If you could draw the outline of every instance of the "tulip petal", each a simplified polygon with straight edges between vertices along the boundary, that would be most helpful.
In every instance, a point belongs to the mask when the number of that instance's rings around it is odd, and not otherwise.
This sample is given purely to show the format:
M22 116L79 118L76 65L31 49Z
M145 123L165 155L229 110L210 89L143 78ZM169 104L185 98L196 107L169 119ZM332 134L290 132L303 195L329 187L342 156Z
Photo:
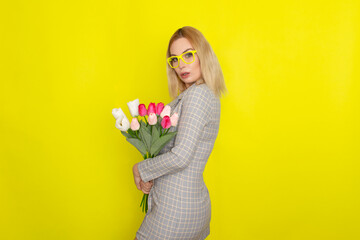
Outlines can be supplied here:
M155 125L157 122L157 117L155 113L150 113L148 119L149 126L150 125Z
M135 117L134 117L131 122L130 125L131 130L136 131L140 128L140 125L137 118Z
M126 116L125 115L122 110L121 108L114 108L112 111L112 113L115 119L117 119L122 116Z
M171 111L171 107L168 105L166 105L163 109L161 113L160 114L161 118L164 118L164 116L170 116Z
M139 115L139 111L138 109L139 103L139 99L136 99L127 103L129 110L133 118L134 117L135 117Z
M171 124L171 126L176 126L178 122L178 113L175 112L170 118Z
M130 127L130 123L128 119L127 119L125 115L122 116L117 119L116 120L115 126L121 131L127 131Z

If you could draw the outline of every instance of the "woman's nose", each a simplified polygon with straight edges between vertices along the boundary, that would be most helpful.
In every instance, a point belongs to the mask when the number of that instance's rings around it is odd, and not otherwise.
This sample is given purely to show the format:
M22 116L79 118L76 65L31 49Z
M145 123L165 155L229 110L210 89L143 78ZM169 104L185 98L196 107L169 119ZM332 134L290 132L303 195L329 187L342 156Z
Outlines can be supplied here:
M181 58L179 62L179 67L182 68L185 64L185 63Z

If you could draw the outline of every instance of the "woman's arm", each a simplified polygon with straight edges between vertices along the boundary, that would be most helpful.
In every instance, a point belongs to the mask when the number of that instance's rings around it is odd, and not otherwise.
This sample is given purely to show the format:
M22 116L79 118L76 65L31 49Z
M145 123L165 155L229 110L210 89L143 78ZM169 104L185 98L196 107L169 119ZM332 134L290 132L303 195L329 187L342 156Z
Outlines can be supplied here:
M212 102L211 94L208 89L200 85L188 90L192 92L190 92L184 96L181 114L178 125L178 131L175 138L175 142L174 146L170 151L152 158L145 159L137 164L141 179L145 182L155 179L163 175L179 171L187 167L190 163L197 146L198 141L205 125L210 121Z
M150 190L151 189L153 185L153 181L146 182L142 181L137 167L138 163L136 163L133 167L133 172L135 184L139 190L146 194L149 194Z

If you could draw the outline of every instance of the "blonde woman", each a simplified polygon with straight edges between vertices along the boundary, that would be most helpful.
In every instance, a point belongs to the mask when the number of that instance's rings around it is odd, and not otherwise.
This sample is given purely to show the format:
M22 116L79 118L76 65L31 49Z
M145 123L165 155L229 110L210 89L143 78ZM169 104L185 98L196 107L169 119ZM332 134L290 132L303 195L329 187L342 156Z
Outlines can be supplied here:
M211 205L209 193L203 179L203 172L208 159L212 151L219 130L220 112L220 95L225 92L226 88L221 68L217 58L210 45L201 32L193 27L186 26L177 30L170 39L166 55L167 63L168 86L171 97L175 99L168 104L171 108L171 115L176 111L179 116L178 123L175 127L171 127L170 131L178 131L177 135L161 150L158 156L144 160L134 165L133 172L136 186L145 193L149 193L148 204L148 211L140 227L136 233L136 240L155 240L188 239L200 240L205 239L210 233Z

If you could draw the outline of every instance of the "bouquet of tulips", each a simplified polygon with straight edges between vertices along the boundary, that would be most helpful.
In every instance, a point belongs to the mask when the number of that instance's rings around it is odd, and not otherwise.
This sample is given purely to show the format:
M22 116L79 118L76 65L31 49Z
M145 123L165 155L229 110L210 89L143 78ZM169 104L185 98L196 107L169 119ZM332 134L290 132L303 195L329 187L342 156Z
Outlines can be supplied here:
M136 99L127 103L129 109L132 116L131 124L121 108L113 108L112 113L116 121L115 125L121 132L125 136L127 141L137 148L142 155L144 159L155 157L168 142L175 136L177 132L169 132L170 126L176 126L178 121L178 113L174 113L170 117L171 109L169 105L164 106L161 102L157 104L151 102L146 109L145 104L139 104L139 99ZM144 194L140 206L143 212L147 212L148 206L148 194Z

